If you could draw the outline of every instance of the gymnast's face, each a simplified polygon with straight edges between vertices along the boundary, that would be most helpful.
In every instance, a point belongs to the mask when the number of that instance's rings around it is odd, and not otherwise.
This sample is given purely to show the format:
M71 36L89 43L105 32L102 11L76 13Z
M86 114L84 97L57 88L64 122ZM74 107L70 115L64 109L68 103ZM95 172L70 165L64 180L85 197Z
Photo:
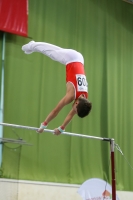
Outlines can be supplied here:
M79 96L79 98L77 99L76 99L72 105L74 111L77 113L77 106L79 102L80 101L78 99L80 98L86 98L85 97L85 95L83 94Z
M77 112L77 106L79 102L77 98L72 105L72 107L75 112L76 114Z

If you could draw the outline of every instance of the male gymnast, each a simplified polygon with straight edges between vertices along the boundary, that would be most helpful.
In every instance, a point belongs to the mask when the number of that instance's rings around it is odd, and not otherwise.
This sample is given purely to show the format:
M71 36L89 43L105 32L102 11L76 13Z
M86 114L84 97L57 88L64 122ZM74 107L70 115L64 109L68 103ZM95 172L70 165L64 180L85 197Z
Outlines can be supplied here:
M65 96L61 99L57 105L49 114L44 121L44 122L41 123L40 127L37 132L41 133L46 129L49 122L55 118L64 106L73 102L72 107L72 108L66 117L62 124L62 125L57 128L54 129L54 133L55 135L59 135L63 132L64 132L66 127L70 121L71 121L75 114L82 118L86 116L90 113L92 106L91 101L87 100L88 96L88 84L86 78L84 67L84 59L80 52L75 51L77 50L69 49L65 49L48 43L31 41L31 42L22 46L22 50L27 54L30 54L34 52L38 52L43 54L51 58L52 60L57 61L66 66L66 92Z

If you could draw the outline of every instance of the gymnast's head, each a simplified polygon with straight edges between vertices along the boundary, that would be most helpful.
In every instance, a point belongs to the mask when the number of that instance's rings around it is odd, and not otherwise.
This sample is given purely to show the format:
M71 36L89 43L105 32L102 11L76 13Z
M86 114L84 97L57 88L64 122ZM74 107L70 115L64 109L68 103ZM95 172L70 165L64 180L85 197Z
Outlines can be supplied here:
M73 109L76 111L77 115L81 118L83 118L89 114L92 108L92 103L85 98L84 95L82 95L77 99L76 99L73 105Z

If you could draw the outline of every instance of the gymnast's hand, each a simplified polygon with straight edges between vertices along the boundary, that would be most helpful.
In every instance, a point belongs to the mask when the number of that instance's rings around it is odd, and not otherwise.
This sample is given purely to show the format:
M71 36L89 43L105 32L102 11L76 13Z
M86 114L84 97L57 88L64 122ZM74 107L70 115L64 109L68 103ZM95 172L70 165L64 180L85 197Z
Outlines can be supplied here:
M65 131L65 130L64 126L59 126L58 128L54 129L54 133L55 135L59 135Z
M47 122L42 122L44 123L41 123L40 127L37 131L37 133L42 133L44 130L45 129L47 128L47 125L43 125Z
M36 132L39 133L41 133L45 130L43 128L39 128Z
M55 128L54 131L54 135L58 135L57 136L61 134L61 133L58 128Z

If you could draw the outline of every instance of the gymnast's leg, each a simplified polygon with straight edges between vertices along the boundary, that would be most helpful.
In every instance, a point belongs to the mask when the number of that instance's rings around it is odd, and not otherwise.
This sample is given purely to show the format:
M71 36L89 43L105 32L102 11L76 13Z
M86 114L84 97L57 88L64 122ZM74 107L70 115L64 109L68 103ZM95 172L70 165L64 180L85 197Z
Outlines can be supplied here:
M36 42L32 41L27 44L22 46L22 50L27 54L30 54L34 52L38 52L43 54L49 57L53 60L57 61L65 65L72 62L82 62L80 63L84 64L84 60L82 54L74 50L70 49L66 49L59 47L58 46L43 42Z

